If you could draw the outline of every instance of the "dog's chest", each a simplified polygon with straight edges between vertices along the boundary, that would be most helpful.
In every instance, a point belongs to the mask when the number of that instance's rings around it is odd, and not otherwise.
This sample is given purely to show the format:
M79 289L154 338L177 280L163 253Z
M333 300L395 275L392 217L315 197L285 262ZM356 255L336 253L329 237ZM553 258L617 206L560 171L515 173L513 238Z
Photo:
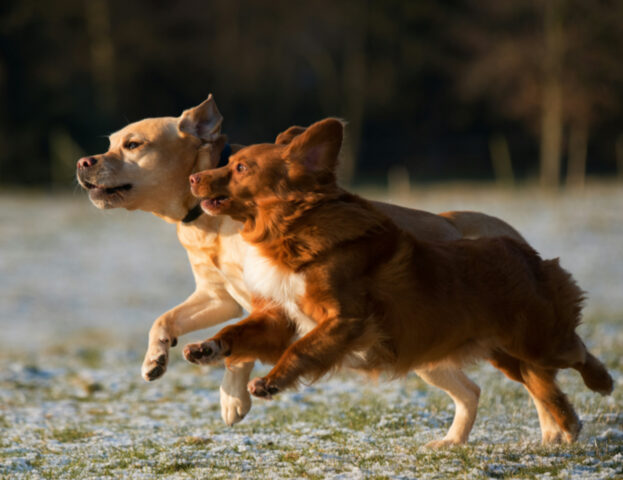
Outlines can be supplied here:
M301 311L299 304L299 300L305 293L306 286L303 274L286 272L276 266L267 258L261 255L256 247L249 247L245 257L244 268L244 279L247 286L253 294L274 302L284 309L292 321L296 323L299 335L304 335L316 326L315 322Z

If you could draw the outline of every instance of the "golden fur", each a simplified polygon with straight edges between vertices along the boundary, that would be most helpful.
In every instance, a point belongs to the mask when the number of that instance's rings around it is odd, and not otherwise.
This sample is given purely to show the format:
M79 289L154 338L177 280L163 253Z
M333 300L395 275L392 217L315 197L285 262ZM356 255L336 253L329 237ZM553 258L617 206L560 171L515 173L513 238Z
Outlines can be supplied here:
M375 373L382 370L400 376L411 370L460 365L484 357L515 380L522 382L562 431L566 442L575 440L582 426L570 403L554 381L558 369L571 367L579 371L588 387L606 395L614 385L604 366L588 352L575 330L580 321L583 294L569 274L554 260L543 260L527 244L505 237L437 243L402 229L378 207L336 186L335 171L342 138L342 124L333 118L316 123L287 141L244 148L231 157L228 166L191 175L191 186L205 211L213 215L228 215L244 223L242 235L251 248L244 274L254 295L251 314L236 325L226 327L213 338L185 348L185 357L199 363L227 358L228 364L258 359L277 363L268 375L249 382L250 393L265 398L296 385L302 377L313 381L343 364Z

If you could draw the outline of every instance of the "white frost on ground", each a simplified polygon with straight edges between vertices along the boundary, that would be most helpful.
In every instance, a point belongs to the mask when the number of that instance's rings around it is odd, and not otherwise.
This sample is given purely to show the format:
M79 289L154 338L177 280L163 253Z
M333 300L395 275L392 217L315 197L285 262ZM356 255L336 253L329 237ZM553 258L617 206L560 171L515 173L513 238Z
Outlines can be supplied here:
M373 382L354 374L343 374L297 391L286 393L271 402L257 400L244 422L229 429L220 421L218 389L222 368L199 368L185 363L175 348L166 377L148 385L140 377L140 367L149 324L162 312L184 299L192 290L192 278L183 250L177 243L174 227L144 213L95 210L84 197L0 195L0 316L3 328L0 338L0 478L226 478L565 478L620 478L623 474L623 291L623 192L620 186L602 186L578 195L544 196L534 191L507 192L492 190L427 189L395 201L433 211L453 209L482 210L510 221L546 257L560 256L563 266L572 272L589 296L582 332L591 348L609 365L617 386L613 396L603 398L587 390L574 372L563 372L559 379L585 424L579 442L572 446L540 447L537 417L523 389L484 364L468 372L483 389L479 414L468 446L441 451L428 451L423 444L444 434L453 416L452 405L443 393L431 390L413 375L403 381ZM204 338L207 334L201 331L181 341Z

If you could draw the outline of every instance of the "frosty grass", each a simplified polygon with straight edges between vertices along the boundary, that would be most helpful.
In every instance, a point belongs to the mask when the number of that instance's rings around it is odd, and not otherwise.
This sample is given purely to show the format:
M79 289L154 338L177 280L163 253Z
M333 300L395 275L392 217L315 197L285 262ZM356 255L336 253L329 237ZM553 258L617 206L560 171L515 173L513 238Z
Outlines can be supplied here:
M199 332L180 339L180 345L172 351L169 369L162 379L146 384L139 375L149 325L159 314L183 300L193 290L192 279L183 250L177 243L173 227L145 213L95 210L82 195L58 196L7 194L0 196L0 313L0 478L253 478L393 478L623 478L623 188L619 185L592 186L585 193L546 197L532 190L511 192L470 188L423 189L392 201L434 211L469 209L486 211L510 221L546 257L560 256L562 265L572 272L589 296L581 332L591 350L606 363L616 381L614 395L604 398L586 389L575 371L561 372L559 379L585 425L577 444L541 447L537 415L524 389L485 364L468 368L468 373L482 388L478 417L468 445L432 452L423 445L444 435L454 414L450 398L411 375L403 381L373 382L354 372L345 372L294 392L283 393L271 402L257 400L244 422L229 428L221 421L218 390L223 367L197 367L186 363L180 355L181 345L207 337L211 332ZM256 373L266 372L268 367L258 365Z

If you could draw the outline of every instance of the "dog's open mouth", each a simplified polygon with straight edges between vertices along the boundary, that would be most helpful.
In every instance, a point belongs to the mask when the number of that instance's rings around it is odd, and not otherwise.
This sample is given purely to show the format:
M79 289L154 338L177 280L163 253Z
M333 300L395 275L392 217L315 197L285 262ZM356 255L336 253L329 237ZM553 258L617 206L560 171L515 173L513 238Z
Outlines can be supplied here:
M111 195L120 192L130 190L133 186L130 184L124 184L114 187L109 187L99 186L85 181L84 185L91 193L101 195Z
M201 204L201 208L207 213L213 215L217 214L225 207L230 203L230 198L226 196L216 196L218 197L202 199Z

